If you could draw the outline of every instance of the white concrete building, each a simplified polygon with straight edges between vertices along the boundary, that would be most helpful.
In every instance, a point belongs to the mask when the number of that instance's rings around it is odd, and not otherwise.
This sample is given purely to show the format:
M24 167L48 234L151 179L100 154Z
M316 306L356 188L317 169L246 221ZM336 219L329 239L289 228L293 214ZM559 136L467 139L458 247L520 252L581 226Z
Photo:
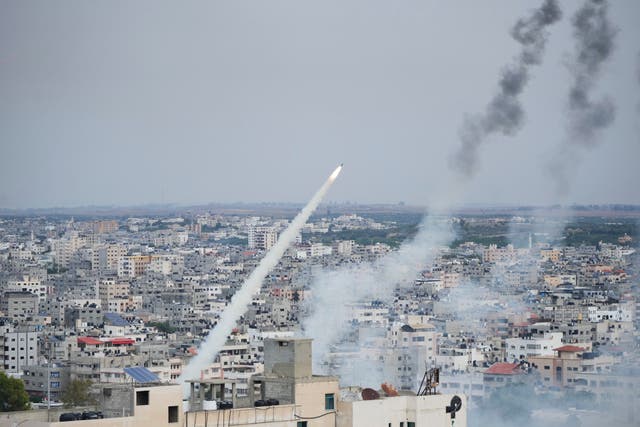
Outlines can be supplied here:
M330 246L326 246L319 243L315 243L311 245L310 246L308 250L308 255L311 257L315 257L331 255L332 253L332 249Z
M388 308L381 307L370 304L360 304L356 303L354 304L348 304L349 312L348 321L355 322L362 324L367 324L385 326L388 324L388 317L389 312Z
M12 328L3 326L0 341L0 353L3 357L3 367L5 371L10 372L21 373L24 367L38 365L38 333L34 331L16 331Z
M123 245L115 244L103 244L101 245L94 245L92 249L91 266L92 270L99 271L109 270L113 271L117 270L118 262L119 259L127 255L127 250Z
M39 301L43 301L46 300L48 292L46 287L39 278L28 276L30 275L26 275L19 279L15 279L7 281L7 290L11 292L28 292L38 296Z
M511 338L506 339L506 349L507 359L510 361L528 360L529 357L546 356L554 356L554 348L562 347L562 338L563 334L560 332L555 332L553 333L546 333L541 337Z
M252 249L257 249L268 250L277 242L278 234L273 227L259 226L248 226L248 247Z
M454 395L448 394L422 396L408 395L382 398L373 400L341 401L338 405L339 416L336 425L340 427L401 426L406 427L448 427L452 425L463 427L467 426L467 417L466 398L461 394L462 405L455 415L455 419L453 424L451 414L446 412L445 408L450 405Z
M633 310L623 305L615 305L615 304L605 308L601 308L594 306L588 307L588 317L590 322L595 323L608 320L619 322L629 322L633 320Z
M353 240L341 240L343 241L338 241L334 243L334 247L335 251L336 252L341 255L350 255L352 254L355 243Z
M77 233L72 233L69 237L62 239L56 240L53 242L54 262L61 267L68 267L72 257L86 243L84 238L80 238Z

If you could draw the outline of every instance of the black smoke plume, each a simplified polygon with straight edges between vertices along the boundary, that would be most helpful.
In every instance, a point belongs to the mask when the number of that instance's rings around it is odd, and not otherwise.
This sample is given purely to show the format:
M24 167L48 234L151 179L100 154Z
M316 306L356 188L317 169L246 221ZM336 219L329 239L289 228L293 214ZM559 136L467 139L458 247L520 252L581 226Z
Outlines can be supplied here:
M606 96L594 101L591 93L604 64L609 58L614 49L615 38L618 31L610 22L607 17L608 5L605 0L588 0L576 13L572 21L576 46L574 61L570 68L572 75L573 83L570 89L568 102L570 118L570 142L586 146L593 146L598 142L597 135L598 131L607 127L612 123L615 117L615 107L612 101Z
M522 47L520 54L515 58L514 62L503 69L498 91L488 105L485 112L479 115L466 117L460 131L460 137L462 145L452 160L452 166L461 173L468 177L474 174L477 163L477 149L490 134L499 133L510 136L516 133L522 125L524 120L524 112L519 99L530 77L529 72L530 67L541 63L547 40L548 34L547 27L561 19L562 13L556 0L545 0L539 9L534 10L529 17L519 19L511 30L510 34Z
M638 83L640 84L640 51L637 56L636 69L636 78ZM640 111L640 102L637 106L637 109L639 113Z
M595 101L592 93L604 65L613 52L618 31L608 20L608 3L604 0L587 0L575 14L572 20L573 32L575 40L575 51L569 65L572 81L569 91L567 104L569 125L567 143L560 148L550 163L549 170L556 186L556 193L563 198L568 195L570 178L581 155L574 147L592 148L598 144L600 133L614 121L616 112L615 105L607 95Z

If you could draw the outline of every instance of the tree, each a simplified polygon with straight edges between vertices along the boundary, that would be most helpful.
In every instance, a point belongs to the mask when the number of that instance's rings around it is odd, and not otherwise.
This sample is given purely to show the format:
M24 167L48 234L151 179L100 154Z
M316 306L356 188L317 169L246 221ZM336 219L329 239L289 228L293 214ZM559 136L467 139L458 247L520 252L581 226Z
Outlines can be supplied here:
M65 407L69 407L89 405L94 405L97 403L95 398L90 394L92 383L89 379L77 379L71 381L62 395L61 399Z
M7 411L18 411L30 409L29 397L24 388L24 384L22 380L7 376L4 372L0 372L0 411L6 412Z
M166 333L174 333L176 330L176 328L172 326L169 322L150 322L146 325L153 327L155 327L159 332Z
M300 300L300 292L299 290L295 290L292 295L292 300L295 302L299 302Z

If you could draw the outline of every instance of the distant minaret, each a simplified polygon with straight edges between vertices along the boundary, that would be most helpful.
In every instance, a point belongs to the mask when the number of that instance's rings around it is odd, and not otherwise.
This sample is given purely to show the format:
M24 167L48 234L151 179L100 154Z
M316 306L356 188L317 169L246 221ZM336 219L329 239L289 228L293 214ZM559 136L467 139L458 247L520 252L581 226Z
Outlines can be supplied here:
M529 233L529 249L532 249L532 233Z
M31 233L31 239L30 237L31 242L34 242L35 240L34 232L32 228Z

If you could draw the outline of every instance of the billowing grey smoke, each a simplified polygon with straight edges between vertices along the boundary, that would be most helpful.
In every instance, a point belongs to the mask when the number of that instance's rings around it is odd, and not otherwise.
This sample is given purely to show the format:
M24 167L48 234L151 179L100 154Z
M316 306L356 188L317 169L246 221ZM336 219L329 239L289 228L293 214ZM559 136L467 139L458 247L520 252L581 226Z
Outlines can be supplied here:
M636 78L639 85L640 83L640 51L637 56L636 69ZM640 103L638 103L637 107L637 111L640 112Z
M445 245L453 239L453 230L448 222L442 223L442 217L431 215L424 218L415 237L403 243L397 251L393 251L374 262L364 262L352 265L345 264L334 270L326 270L316 274L311 285L310 315L303 320L304 335L315 340L313 346L314 372L327 373L322 365L326 362L332 346L340 343L350 330L348 322L350 311L349 305L374 300L387 301L392 298L395 286L411 284L422 269L431 263ZM349 371L351 368L347 366L335 373L345 381L351 381L350 385L378 386L382 379L376 369L381 367L372 362L367 365L367 370Z
M595 101L591 97L591 92L604 64L610 56L614 48L615 37L618 31L612 25L607 18L608 4L603 0L588 0L577 12L573 19L574 35L576 39L576 51L574 61L570 69L574 81L569 93L569 109L571 124L571 137L570 142L587 146L591 146L597 143L596 133L611 124L615 117L615 108L613 103L607 96Z
M600 132L611 124L615 118L615 107L611 99L605 96L597 100L593 99L592 92L605 62L610 58L615 46L615 38L618 32L608 19L608 3L604 0L587 0L574 16L572 22L576 49L569 67L573 82L568 93L568 107L569 133L567 142L556 155L549 167L552 176L556 184L557 193L565 198L569 188L569 177L572 173L568 168L574 168L579 157L579 153L575 151L573 147L593 148L599 141Z
M517 42L521 44L522 50L513 63L509 65L503 70L499 85L498 91L487 107L483 114L476 116L467 116L460 131L460 137L462 145L452 160L452 166L465 176L470 177L475 172L477 165L477 149L490 134L499 133L510 136L516 133L522 125L524 120L524 112L519 99L530 77L529 72L530 67L541 63L547 40L548 34L547 27L561 19L562 13L556 0L545 0L539 9L534 10L529 17L519 19L511 30L511 35Z

